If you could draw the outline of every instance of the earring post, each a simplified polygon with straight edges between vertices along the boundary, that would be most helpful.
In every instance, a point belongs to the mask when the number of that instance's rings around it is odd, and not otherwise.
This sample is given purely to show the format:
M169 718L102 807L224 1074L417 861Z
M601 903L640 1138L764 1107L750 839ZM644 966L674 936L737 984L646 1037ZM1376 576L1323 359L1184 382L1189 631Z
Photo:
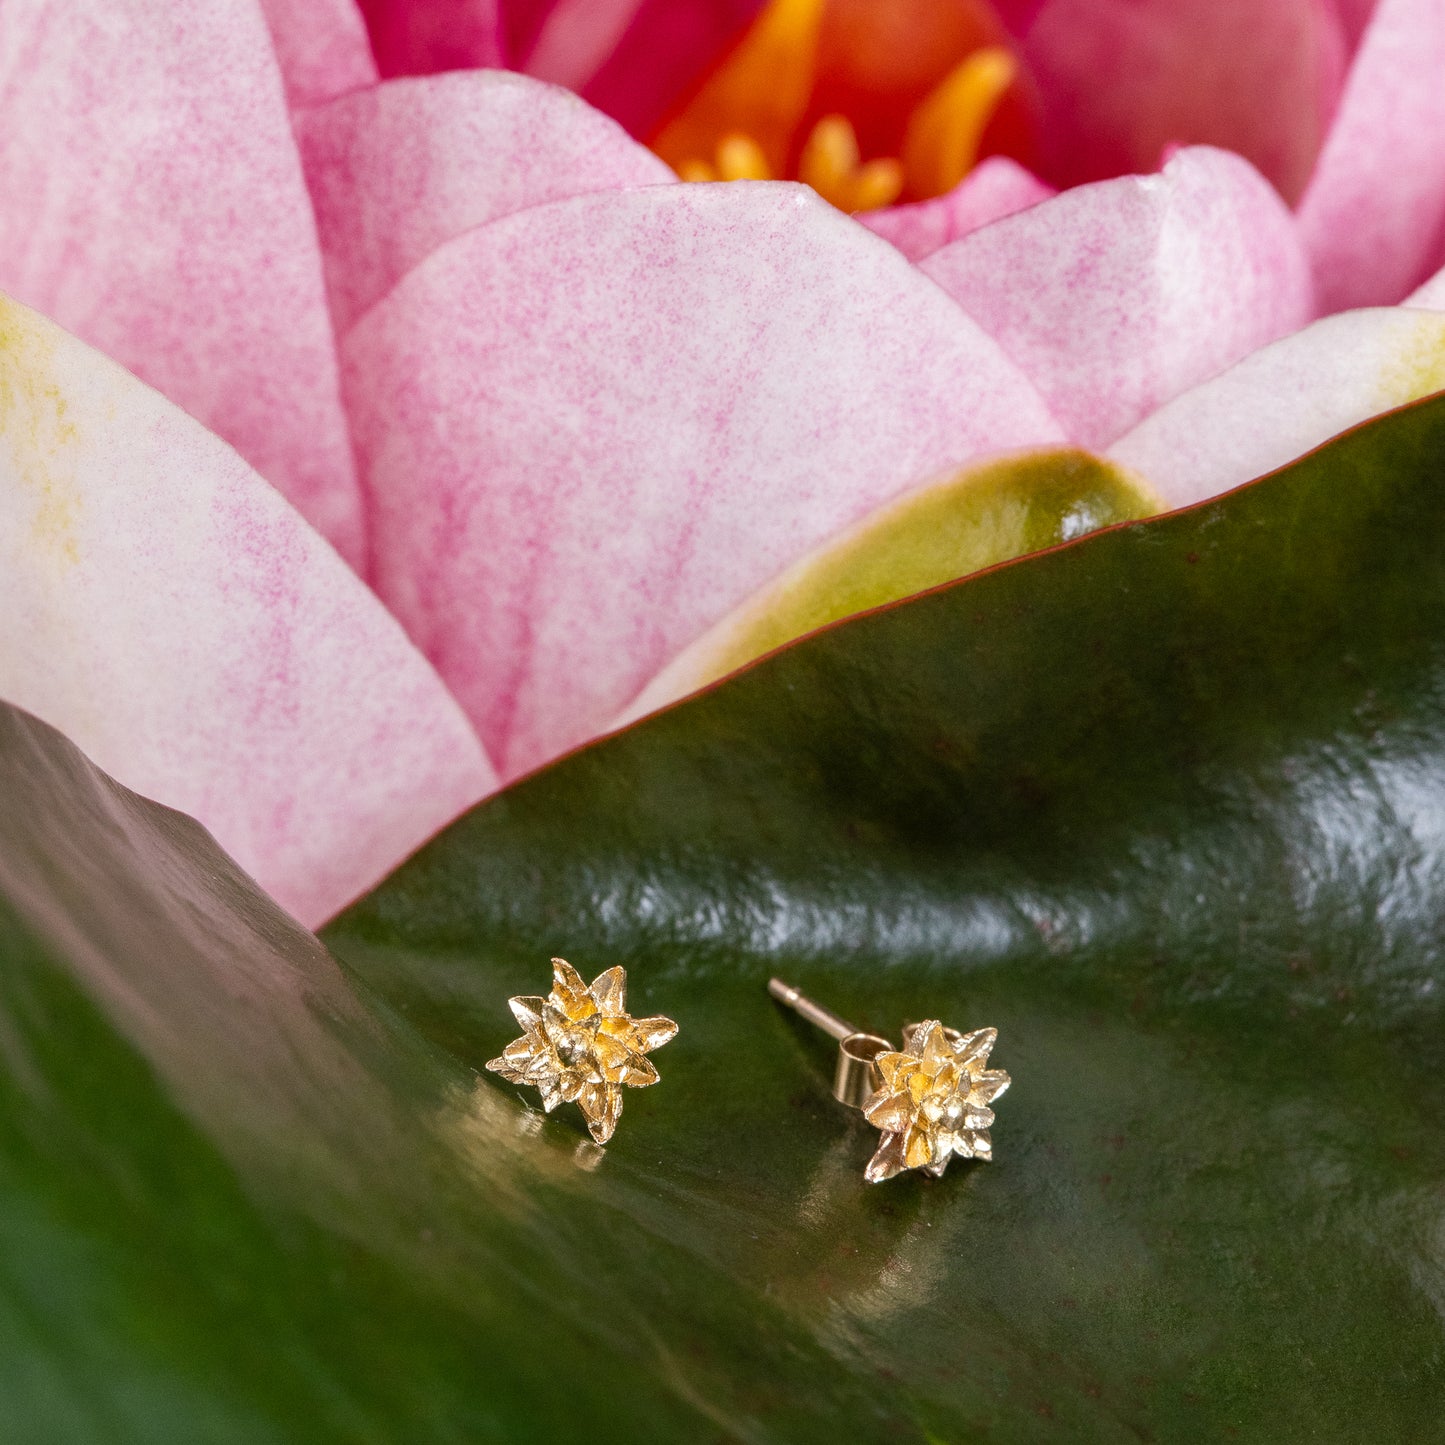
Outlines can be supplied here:
M836 1039L843 1040L860 1032L855 1026L805 996L796 988L775 977L768 981L768 990L775 999Z

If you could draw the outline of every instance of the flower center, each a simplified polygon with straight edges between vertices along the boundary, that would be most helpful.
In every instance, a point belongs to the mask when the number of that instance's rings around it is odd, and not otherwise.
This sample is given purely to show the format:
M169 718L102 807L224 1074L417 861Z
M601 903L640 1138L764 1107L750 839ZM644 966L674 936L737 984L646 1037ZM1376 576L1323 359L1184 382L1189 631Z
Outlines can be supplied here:
M688 181L797 178L841 209L852 212L942 195L969 174L992 130L1022 130L1020 67L1001 25L982 0L770 0L741 41L701 82L653 138L651 148Z

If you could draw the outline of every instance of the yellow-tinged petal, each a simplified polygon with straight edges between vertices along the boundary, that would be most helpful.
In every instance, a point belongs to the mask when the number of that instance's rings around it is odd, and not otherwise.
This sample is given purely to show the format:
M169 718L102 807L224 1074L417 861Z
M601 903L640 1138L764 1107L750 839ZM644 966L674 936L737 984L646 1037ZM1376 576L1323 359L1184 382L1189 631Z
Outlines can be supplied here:
M755 142L772 176L783 175L793 138L813 90L819 32L826 0L771 0L741 43L652 141L651 148L678 171L717 159L721 143L729 136L743 135Z
M626 711L622 720L635 718L710 683L786 643L841 618L907 597L995 564L1069 540L1108 525L1149 516L1163 508L1151 488L1121 466L1076 449L1054 449L987 461L881 508L845 534L803 558L717 624L663 670Z
M997 108L1017 76L1017 63L1009 51L999 46L976 50L952 70L911 116L903 148L903 169L909 193L916 200L942 195L958 184L973 169L982 137Z

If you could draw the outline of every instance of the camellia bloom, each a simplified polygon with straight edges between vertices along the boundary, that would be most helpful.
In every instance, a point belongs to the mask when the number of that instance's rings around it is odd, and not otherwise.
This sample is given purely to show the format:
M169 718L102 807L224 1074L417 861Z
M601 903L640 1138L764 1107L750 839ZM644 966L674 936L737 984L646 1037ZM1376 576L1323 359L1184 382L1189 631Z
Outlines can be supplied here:
M5 515L0 694L57 724L121 781L199 817L272 894L312 925L327 918L458 812L506 781L820 624L1103 524L1189 503L1259 475L1362 419L1445 386L1445 291L1431 276L1445 232L1442 0L1147 6L1092 0L998 7L913 88L843 83L842 5L814 8L813 77L771 174L814 178L688 185L659 153L667 127L742 114L712 103L730 74L763 95L745 62L762 26L797 9L690 3L415 6L339 0L303 3L13 0L0 16L0 183L14 204L0 217L0 507ZM944 193L851 218L817 166L866 188L878 160L902 166L899 200L937 190L970 156L924 183L907 179L910 127L943 156L970 116L981 163ZM948 78L982 52L1011 73L946 104ZM511 58L572 84L573 92L488 65Z

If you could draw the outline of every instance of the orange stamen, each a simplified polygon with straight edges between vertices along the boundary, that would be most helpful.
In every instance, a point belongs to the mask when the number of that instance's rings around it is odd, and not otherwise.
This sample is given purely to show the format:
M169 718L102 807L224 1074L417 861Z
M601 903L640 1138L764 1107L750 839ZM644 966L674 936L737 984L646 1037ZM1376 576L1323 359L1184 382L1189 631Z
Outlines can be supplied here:
M725 137L716 149L716 168L720 180L770 180L774 174L762 149L751 136L737 133Z
M857 137L851 122L839 114L819 120L799 156L798 178L839 209L850 212L873 209L891 204L902 191L903 171L899 162L890 158L880 159L861 165Z
M785 175L793 137L807 108L815 81L818 41L826 0L771 0L740 44L710 77L681 112L660 131L651 148L681 174L684 167L697 162L709 163L732 138L747 137L763 156L766 175Z
M921 198L942 195L958 184L971 170L977 158L980 141L997 108L1017 76L1017 63L1009 51L996 46L975 51L959 64L915 110L909 122L903 146L903 167L910 194Z

